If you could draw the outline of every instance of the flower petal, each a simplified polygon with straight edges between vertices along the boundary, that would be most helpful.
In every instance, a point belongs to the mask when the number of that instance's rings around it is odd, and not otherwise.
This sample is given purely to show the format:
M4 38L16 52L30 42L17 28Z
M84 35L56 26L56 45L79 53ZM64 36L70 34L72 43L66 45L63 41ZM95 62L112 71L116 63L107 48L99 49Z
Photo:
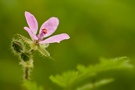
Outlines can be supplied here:
M31 13L27 12L25 12L25 14L26 20L28 24L30 29L33 33L34 34L36 34L38 29L38 24L36 19Z
M60 43L60 41L67 39L69 39L70 38L68 34L64 33L62 34L55 35L51 37L50 37L47 39L43 41L38 42L41 44L54 43Z
M38 40L37 36L31 32L31 31L28 27L24 27L25 31L26 30L30 36L32 40Z
M43 23L40 29L39 36L41 34L43 29L46 29L47 31L47 33L43 36L45 37L49 36L53 33L54 33L58 26L59 22L58 18L54 17L49 18L46 22Z

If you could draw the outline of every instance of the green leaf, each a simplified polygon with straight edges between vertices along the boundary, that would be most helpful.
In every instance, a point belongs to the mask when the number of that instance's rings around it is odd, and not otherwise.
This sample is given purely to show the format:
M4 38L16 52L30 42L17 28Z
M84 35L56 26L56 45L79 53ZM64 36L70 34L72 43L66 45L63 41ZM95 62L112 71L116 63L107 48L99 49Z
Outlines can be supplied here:
M96 75L100 72L111 70L118 69L131 69L134 67L129 63L129 59L126 57L122 57L118 58L112 59L107 60L109 59L104 59L102 58L100 63L95 65L90 65L87 67L86 67L82 65L78 65L77 68L78 71L76 72L77 71L72 71L64 72L63 74L59 75L54 75L56 76L51 75L50 78L53 82L60 86L65 88L74 86L76 84L79 82L80 82L87 79L87 78L91 78Z
M115 80L111 79L104 79L102 80L101 80L97 82L89 83L82 86L76 89L77 90L92 90L101 86L109 83Z
M97 74L100 72L107 71L107 70L120 69L130 69L134 67L129 63L129 59L126 57L119 57L121 58L109 59L111 60L105 59L102 58L100 63L95 65L90 65L87 67L86 67L82 65L78 65L77 68L80 74L80 77L84 77L82 78L86 77L85 78L96 75Z
M73 83L76 78L78 73L75 71L70 71L62 73L62 75L57 75L55 76L51 75L50 78L52 81L62 87L67 87L73 84Z
M24 84L23 82L22 86L24 89L25 90L44 90L42 86L38 86L35 82L28 81L24 81Z

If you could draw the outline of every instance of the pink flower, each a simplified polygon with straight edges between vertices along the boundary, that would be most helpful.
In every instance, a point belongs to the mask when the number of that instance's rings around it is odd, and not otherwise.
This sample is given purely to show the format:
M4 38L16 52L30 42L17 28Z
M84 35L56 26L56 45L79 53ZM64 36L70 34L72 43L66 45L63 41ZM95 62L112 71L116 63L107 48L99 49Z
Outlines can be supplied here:
M38 23L35 17L31 13L27 12L25 12L26 21L27 21L29 27L24 27L24 29L28 32L30 36L33 41L36 41L36 43L41 44L57 43L61 43L59 42L66 39L69 39L70 38L68 34L64 33L52 36L44 40L44 38L48 37L49 36L54 33L58 26L59 22L58 18L54 17L49 18L46 22L44 22L40 28L39 32L37 35L38 27Z

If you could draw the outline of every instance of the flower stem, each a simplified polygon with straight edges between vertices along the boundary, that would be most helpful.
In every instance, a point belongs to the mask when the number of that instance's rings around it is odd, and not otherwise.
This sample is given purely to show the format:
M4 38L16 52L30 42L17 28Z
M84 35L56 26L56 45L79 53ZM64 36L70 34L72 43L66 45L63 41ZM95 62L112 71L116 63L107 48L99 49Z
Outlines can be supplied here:
M25 80L29 80L30 68L28 67L24 67L24 78Z

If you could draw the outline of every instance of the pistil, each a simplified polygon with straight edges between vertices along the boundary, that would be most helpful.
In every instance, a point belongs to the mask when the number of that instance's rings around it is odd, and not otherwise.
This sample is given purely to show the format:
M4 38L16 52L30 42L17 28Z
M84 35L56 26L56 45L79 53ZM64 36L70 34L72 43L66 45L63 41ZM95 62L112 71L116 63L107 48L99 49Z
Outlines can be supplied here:
M45 34L47 33L47 29L45 28L44 29L43 28L41 32L38 36L38 39L41 41L43 39Z

